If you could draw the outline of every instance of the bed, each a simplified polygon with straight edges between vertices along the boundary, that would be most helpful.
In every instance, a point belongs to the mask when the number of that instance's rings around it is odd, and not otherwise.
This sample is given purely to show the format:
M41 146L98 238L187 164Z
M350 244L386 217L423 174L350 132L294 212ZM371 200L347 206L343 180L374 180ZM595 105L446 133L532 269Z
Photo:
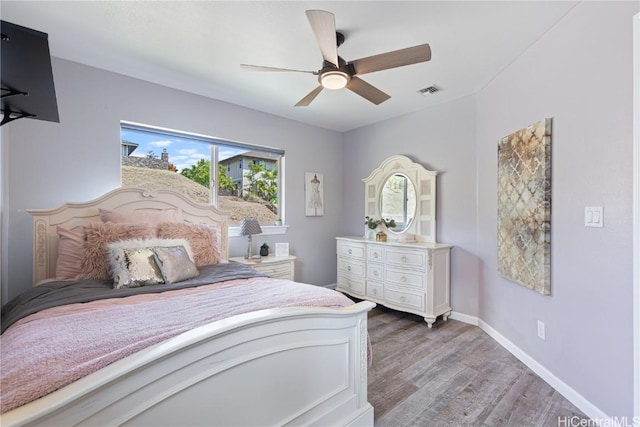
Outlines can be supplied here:
M26 304L6 304L24 308L25 312L10 319L12 323L2 334L3 360L14 356L16 366L22 363L22 356L9 354L16 348L31 348L31 353L42 353L34 343L45 341L48 347L78 346L78 353L90 352L94 340L129 339L127 351L113 351L124 355L94 366L83 376L7 411L0 415L1 425L92 426L125 425L169 426L224 425L373 425L373 409L367 400L367 367L371 356L367 333L367 312L376 305L370 302L342 303L342 294L319 287L268 277L242 266L224 262L228 257L228 233L225 215L213 207L196 204L180 194L169 190L122 187L86 203L68 203L54 210L29 210L34 219L33 260L34 294L53 294L61 289L71 290L62 299L69 304L61 306L42 304L41 311L30 312ZM216 265L199 266L199 277L169 284L131 289L112 289L112 280L46 281L58 276L59 227L78 232L100 222L104 211L114 214L135 212L143 215L178 210L181 217L175 221L193 226L205 224L216 230L215 239L219 254ZM50 373L68 370L59 366L56 357L66 357L74 368L84 365L69 355L41 358L38 364L42 375L28 369L17 375L17 394L21 393L26 371L48 387ZM146 325L138 328L144 336L134 338L119 332L120 324ZM95 301L85 302L78 289L86 287L105 296ZM160 323L168 319L188 319L169 334ZM274 295L282 295L283 300L260 305ZM316 306L315 291L327 306ZM20 344L32 333L35 338L27 345ZM206 283L210 274L220 278ZM35 325L44 325L44 329L29 330ZM5 382L4 388L12 389L11 382ZM85 335L93 338L84 343Z

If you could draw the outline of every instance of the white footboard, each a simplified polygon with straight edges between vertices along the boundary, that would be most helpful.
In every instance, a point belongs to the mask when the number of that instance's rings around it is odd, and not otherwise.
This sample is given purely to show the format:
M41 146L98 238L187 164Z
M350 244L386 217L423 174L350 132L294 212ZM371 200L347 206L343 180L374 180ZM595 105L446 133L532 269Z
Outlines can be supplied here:
M363 425L373 426L373 409L367 400L367 312L376 305L367 301L352 306L334 309L324 308L279 308L244 314L203 326L130 356L49 395L7 413L1 417L1 425L92 426L125 425L158 426L180 426Z

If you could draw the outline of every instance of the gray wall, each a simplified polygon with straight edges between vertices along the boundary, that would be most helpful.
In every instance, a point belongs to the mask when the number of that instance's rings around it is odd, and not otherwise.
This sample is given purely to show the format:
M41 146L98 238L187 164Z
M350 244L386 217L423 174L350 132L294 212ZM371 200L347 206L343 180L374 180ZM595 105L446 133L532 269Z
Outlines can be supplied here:
M286 153L286 220L290 227L287 235L256 238L256 242L290 242L290 253L300 256L296 265L296 278L301 281L322 285L334 283L336 263L334 238L341 228L342 137L340 133L312 126L97 69L54 58L53 67L60 118L60 124L27 119L18 120L6 126L8 131L3 131L2 144L7 144L6 162L9 166L6 175L7 192L3 208L8 227L6 239L9 249L3 269L8 278L2 282L3 302L29 288L31 284L32 219L25 209L34 208L54 208L66 201L82 201L94 198L120 185L120 119L251 143L282 148ZM326 189L324 217L304 217L304 171L324 172ZM246 247L246 238L236 238L231 241L231 255L242 255ZM314 156L307 155L312 148Z
M479 317L610 416L632 416L633 377L632 324L632 70L632 16L638 12L638 2L581 2L563 21L544 36L477 95L478 208L478 255L481 261ZM551 296L542 296L496 275L496 172L498 139L547 116L552 118L552 225ZM584 228L584 206L604 206L604 228ZM537 319L546 323L546 342L538 339L536 333Z

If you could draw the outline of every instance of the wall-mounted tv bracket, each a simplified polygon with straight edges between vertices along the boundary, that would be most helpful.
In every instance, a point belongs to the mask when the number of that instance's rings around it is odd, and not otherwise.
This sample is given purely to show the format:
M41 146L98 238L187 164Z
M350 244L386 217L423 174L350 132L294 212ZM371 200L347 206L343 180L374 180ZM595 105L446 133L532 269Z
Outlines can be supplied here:
M3 118L0 122L0 126L1 126L14 120L22 118L34 117L36 115L24 112L11 111L10 109L6 110L1 110L3 114ZM0 95L0 99L2 98L14 96L18 95L25 96L30 95L26 92L24 92L19 90L1 87L2 94ZM6 36L3 33L2 38L4 40Z
M34 118L39 120L55 122L59 121L47 34L4 21L0 21L0 38L3 46L0 52L0 74L2 78L0 84L0 111L3 115L0 126L21 118Z

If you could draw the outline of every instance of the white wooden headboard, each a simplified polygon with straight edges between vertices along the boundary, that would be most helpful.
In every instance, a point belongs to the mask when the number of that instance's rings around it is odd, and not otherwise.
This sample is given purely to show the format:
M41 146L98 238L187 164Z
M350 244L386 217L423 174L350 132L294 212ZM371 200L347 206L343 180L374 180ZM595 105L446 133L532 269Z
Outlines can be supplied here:
M199 204L174 191L166 189L146 189L135 187L122 187L109 192L96 199L87 202L75 203L66 203L59 207L51 210L35 209L26 210L33 216L33 279L35 283L45 279L55 277L58 241L57 225L73 231L81 231L84 226L100 221L98 208L114 210L134 211L139 210L161 210L173 208L182 209L185 222L214 224L219 225L221 232L221 253L228 259L228 239L227 214L212 206Z

